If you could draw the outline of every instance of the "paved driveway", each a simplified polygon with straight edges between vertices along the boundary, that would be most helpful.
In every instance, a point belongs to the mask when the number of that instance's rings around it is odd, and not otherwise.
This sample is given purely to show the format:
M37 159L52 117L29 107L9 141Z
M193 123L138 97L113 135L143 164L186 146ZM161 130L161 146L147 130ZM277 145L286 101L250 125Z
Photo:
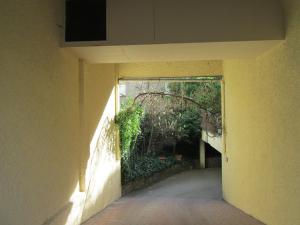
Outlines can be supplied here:
M204 170L192 170L175 175L148 188L127 195L115 202L89 220L83 225L264 225L262 223L223 201L221 190L221 169L206 169Z

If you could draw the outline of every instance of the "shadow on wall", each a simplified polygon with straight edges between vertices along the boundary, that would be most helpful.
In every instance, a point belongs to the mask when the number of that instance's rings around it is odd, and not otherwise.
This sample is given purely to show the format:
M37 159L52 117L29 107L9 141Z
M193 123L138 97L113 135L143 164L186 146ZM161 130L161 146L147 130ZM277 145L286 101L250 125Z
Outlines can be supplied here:
M118 147L117 134L118 130L117 126L114 122L115 108L115 91L113 88L103 111L99 114L101 115L97 127L92 136L89 146L90 146L88 155L85 161L86 167L84 176L86 188L84 192L80 192L79 180L70 198L68 203L50 218L45 221L42 225L77 225L83 222L98 212L121 195L120 172L120 162L118 159Z

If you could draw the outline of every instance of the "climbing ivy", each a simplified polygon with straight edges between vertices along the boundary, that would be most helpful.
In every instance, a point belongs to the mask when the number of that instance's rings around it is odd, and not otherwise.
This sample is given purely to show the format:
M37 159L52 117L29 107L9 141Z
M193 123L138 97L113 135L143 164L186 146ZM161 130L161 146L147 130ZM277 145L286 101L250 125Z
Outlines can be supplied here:
M128 178L133 176L134 170L132 163L132 157L134 154L133 150L138 136L141 132L141 122L143 118L144 114L144 110L141 105L137 104L133 104L133 99L128 99L123 105L122 103L121 109L116 118L116 122L119 126L120 136L121 158L121 165L122 181L128 180Z
M123 160L128 160L128 159L133 148L138 135L140 134L141 130L140 125L144 114L144 110L143 109L140 105L134 104L132 99L128 99L121 107L121 111L117 114L116 121L119 126L120 130L120 139L121 155Z

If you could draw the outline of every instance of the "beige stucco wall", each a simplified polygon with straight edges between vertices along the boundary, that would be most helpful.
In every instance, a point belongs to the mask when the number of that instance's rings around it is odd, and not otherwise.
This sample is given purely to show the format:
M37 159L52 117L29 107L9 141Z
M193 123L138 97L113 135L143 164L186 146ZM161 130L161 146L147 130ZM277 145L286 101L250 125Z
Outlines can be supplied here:
M299 177L300 171L300 153L299 149L300 137L300 66L299 62L300 54L300 1L285 1L287 29L287 37L284 43L256 59L250 60L229 60L224 61L226 127L226 141L228 162L223 161L223 192L226 200L250 214L268 224L275 225L300 224L299 210L300 206L300 181Z
M111 65L90 65L84 64L81 72L77 57L59 48L61 28L63 21L63 0L30 1L10 0L1 5L0 22L1 31L0 54L0 128L0 224L11 225L42 225L76 225L95 213L120 195L120 181L119 162L116 156L117 135L112 135L116 131L112 121L116 111L114 90L115 74L127 77L220 75L223 71L221 61L148 63ZM226 111L226 149L229 161L223 163L223 179L224 197L231 203L267 223L273 225L299 224L300 192L299 194L300 151L297 151L300 138L299 109L300 95L299 91L300 23L300 4L295 0L285 0L285 7L287 14L287 41L257 59L249 60L229 60L224 62ZM80 182L85 188L85 192L79 192Z
M112 64L102 64L97 65L86 65L84 77L84 109L85 129L84 134L89 147L87 153L82 156L83 163L87 162L85 169L84 168L85 177L86 199L85 199L82 222L98 212L114 200L121 196L120 160L118 160L118 153L119 149L117 135L118 129L114 122L117 109L116 89L115 66Z
M113 90L114 80L114 71L112 67L99 67L97 74L93 73L93 68L86 66L84 73L85 83L82 89L81 84L78 59L74 55L59 47L61 31L60 25L63 24L63 12L64 0L28 1L12 0L1 4L0 11L0 102L0 205L0 224L7 225L68 225L76 225L105 206L109 202L120 196L120 182L119 161L114 157L113 142L105 142L100 148L99 143L103 143L101 135L108 139L107 133L113 129L102 131L94 135L100 119L104 121L102 128L113 118L115 111L115 102ZM79 192L79 173L85 174L86 192ZM96 144L91 145L92 136L94 139Z
M218 75L222 75L223 71L222 70L222 61L218 60L205 60L203 61L197 61L175 62L165 62L143 63L126 63L118 64L117 68L117 72L120 78L124 77L126 78L130 78L134 77L138 78L157 77L167 77L190 76L199 76Z
M1 38L0 47L0 128L0 224L11 225L40 225L64 206L67 211L71 206L69 200L70 194L76 186L78 179L78 168L77 164L79 151L77 143L78 137L78 60L67 52L59 49L59 36L60 30L56 24L60 22L60 16L55 14L62 13L59 1L21 1L13 0L1 4L0 15Z

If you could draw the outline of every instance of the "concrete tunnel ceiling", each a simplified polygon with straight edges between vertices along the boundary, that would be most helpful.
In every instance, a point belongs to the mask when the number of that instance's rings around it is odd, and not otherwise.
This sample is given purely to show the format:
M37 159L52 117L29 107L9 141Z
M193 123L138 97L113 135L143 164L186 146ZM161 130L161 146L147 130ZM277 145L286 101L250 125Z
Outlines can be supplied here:
M246 0L242 1L234 0L223 1L219 0L185 0L163 0L157 1L147 0L143 1L137 0L124 1L120 0L107 0L107 22L107 41L65 42L61 45L66 48L71 48L77 56L91 63L119 63L132 62L200 60L256 57L284 40L283 12L280 3L276 0Z

